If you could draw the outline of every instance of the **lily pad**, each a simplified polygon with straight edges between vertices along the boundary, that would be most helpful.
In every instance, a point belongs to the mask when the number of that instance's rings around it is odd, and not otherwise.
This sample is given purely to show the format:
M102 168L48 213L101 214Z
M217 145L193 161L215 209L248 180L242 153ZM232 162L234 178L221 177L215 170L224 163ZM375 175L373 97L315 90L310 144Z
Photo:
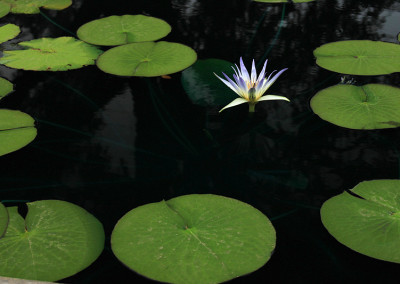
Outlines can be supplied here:
M290 0L292 1L286 0L254 0L255 2L272 3L285 3L289 2L298 3L302 3L316 1L314 0Z
M359 198L345 192L330 199L324 203L321 209L321 217L323 224L332 236L336 238L339 242L357 252L378 259L398 263L400 262L400 180L373 180L361 182L354 188L350 191L363 198Z
M0 100L8 94L13 91L13 84L7 80L3 78L0 77Z
M181 71L194 63L197 59L197 55L195 51L189 47L178 43L161 41L159 42L152 42L132 43L112 48L105 52L98 58L97 63L98 68L107 73L123 76L136 76L151 77L165 75Z
M28 70L45 71L63 71L80 68L87 65L94 65L96 58L103 52L96 47L71 37L61 37L57 38L43 38L19 43L19 45L27 49L22 50L4 51L4 56L0 59L0 63L12 68Z
M34 126L34 119L27 114L19 111L3 109L0 109L0 156L4 155L11 152L15 151L25 146L31 142L36 136L37 132Z
M7 41L15 37L21 32L19 27L13 24L7 24L0 27L0 43L6 42Z
M400 45L386 42L365 40L352 40L348 41L342 41L325 44L314 50L314 55L317 59L316 63L323 68L336 72L345 74L362 75L379 75L388 74L396 72L400 72Z
M5 235L0 241L0 275L10 277L29 279L35 280L54 281L62 279L75 274L88 266L97 259L104 247L104 233L102 225L96 218L80 207L64 201L54 200L46 200L27 203L28 211L25 220L20 216L16 207L7 207L10 217L9 224Z
M1 202L0 204L0 239L3 237L7 228L9 219L8 212L4 205Z
M363 86L359 86L340 84L322 90L315 95L311 100L310 104L313 111L324 120L339 126L354 129L375 129L394 128L400 126L400 89L392 86L381 84L368 84Z
M166 201L144 205L131 210L118 221L112 233L111 240L112 249L117 258L128 267L141 274L154 280L171 283L218 283L229 280L256 270L265 264L270 258L275 246L276 238L275 231L268 218L252 206L234 199L209 194L201 195L194 194L179 197Z
M227 61L218 59L207 59L203 60L199 60L194 64L182 72L181 82L183 87L191 100L195 104L203 106L212 106L225 105L231 102L237 96L224 86L214 74L214 73L219 74L226 73L230 78L234 72L232 68L233 64Z
M10 12L11 8L9 4L5 3L0 1L0 18L4 17L5 16Z
M72 4L72 0L0 0L1 3L7 4L11 6L11 11L12 13L35 14L40 12L40 8L50 9L55 10L60 10L64 9L68 7Z
M80 39L91 44L109 46L119 45L136 42L154 41L166 36L171 30L171 26L163 20L149 16L139 15L125 15L121 16L111 16L89 22L83 25L78 29L77 34Z

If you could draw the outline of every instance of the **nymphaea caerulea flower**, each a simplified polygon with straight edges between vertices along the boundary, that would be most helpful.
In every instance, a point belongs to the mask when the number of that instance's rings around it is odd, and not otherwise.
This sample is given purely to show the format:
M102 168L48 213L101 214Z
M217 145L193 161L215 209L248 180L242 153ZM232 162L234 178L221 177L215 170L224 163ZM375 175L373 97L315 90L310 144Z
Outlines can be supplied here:
M287 98L282 96L270 95L262 96L268 89L287 68L283 69L277 73L271 78L271 77L277 70L273 71L267 78L264 76L267 63L268 60L265 61L263 68L258 77L257 76L254 59L253 58L251 74L249 74L243 62L242 58L240 58L240 69L235 63L236 69L232 67L236 73L232 75L235 81L232 80L224 73L226 80L220 77L214 73L220 80L237 94L241 97L237 98L220 110L220 112L225 109L245 103L249 103L249 112L254 112L255 104L261 101L272 100L282 100L291 101Z

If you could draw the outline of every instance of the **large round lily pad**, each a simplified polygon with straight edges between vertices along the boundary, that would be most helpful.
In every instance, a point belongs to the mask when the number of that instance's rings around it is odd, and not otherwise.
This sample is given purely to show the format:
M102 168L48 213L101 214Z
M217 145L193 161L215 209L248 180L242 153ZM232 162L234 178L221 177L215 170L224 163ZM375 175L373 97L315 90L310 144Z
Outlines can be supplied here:
M9 219L8 212L4 205L0 202L0 239L3 237L7 228Z
M254 0L255 2L272 3L286 3L290 1L288 0ZM292 0L289 2L298 3L302 3L316 1L314 0Z
M133 270L145 276L155 280L171 283L220 283L254 271L264 265L269 259L274 249L276 240L275 230L267 217L258 210L247 204L234 199L209 194L203 195L194 194L179 197L166 201L149 204L135 208L122 217L115 226L111 238L112 250L119 260Z
M25 221L19 214L16 207L8 207L10 218L9 224L5 235L0 241L0 275L10 277L29 279L35 280L54 281L62 279L75 274L90 265L102 252L104 245L104 233L102 225L96 218L80 207L64 201L54 200L46 200L27 203L28 211Z
M375 75L388 74L396 72L400 72L400 45L386 42L365 40L352 40L348 41L343 41L328 43L314 50L314 55L317 59L316 63L323 68L336 72L345 74L362 75Z
M13 84L7 80L3 78L0 77L0 100L8 94L13 91Z
M19 43L19 45L27 49L22 50L4 51L4 56L0 59L0 63L12 68L28 70L45 71L62 71L80 68L87 65L91 65L95 63L95 59L103 52L96 47L71 37L61 37L57 38L43 38Z
M102 54L97 61L97 66L104 72L116 75L125 76L138 76L149 77L165 75L180 71L192 65L197 60L197 55L195 51L189 47L178 43L161 41L159 42L152 42L132 43L112 48Z
M9 13L11 8L9 4L5 3L0 1L0 18L1 18L5 16Z
M20 28L17 26L13 24L7 24L0 27L0 43L1 43L5 42L17 36L20 32Z
M10 5L12 13L35 14L40 12L40 8L51 9L56 10L60 10L64 9L68 7L72 4L72 0L0 0L0 2Z
M344 245L362 254L379 259L393 262L400 263L400 180L373 180L359 183L356 187L350 190L362 198L357 197L345 192L330 199L324 203L321 209L321 218L324 225L331 235Z
M166 36L171 30L171 26L163 20L149 16L139 15L125 15L121 16L111 16L89 22L83 25L78 29L77 34L80 39L91 44L109 46L119 45L136 42L154 41Z
M400 127L400 89L392 86L381 84L368 84L363 86L359 86L340 84L322 90L315 95L310 102L312 110L323 119L339 126L354 129L379 129Z
M33 140L36 136L37 132L34 126L34 119L27 114L19 111L3 109L0 109L0 156L17 150L25 146Z
M218 59L207 59L203 60L199 60L194 64L182 72L181 82L183 87L191 100L195 104L203 106L212 106L225 105L231 102L236 96L233 92L226 88L214 74L222 74L222 71L230 77L234 72L232 68L233 64L227 61Z

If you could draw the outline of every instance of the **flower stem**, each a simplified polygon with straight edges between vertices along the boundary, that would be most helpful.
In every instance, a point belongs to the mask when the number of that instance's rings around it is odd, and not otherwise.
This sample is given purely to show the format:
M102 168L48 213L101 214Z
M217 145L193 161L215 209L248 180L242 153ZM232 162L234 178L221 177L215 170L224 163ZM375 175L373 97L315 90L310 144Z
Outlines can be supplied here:
M254 113L255 111L255 103L253 103L249 102L249 111L250 113Z

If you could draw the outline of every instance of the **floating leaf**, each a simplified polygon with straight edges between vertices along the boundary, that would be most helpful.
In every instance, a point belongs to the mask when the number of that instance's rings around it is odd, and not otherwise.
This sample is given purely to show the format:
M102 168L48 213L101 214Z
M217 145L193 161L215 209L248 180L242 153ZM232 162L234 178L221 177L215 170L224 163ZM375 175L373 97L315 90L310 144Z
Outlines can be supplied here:
M292 1L284 0L254 0L255 2L272 3L285 3L289 2L298 3L302 3L316 1L314 0L290 0Z
M354 129L379 129L400 127L400 89L392 86L380 84L370 84L362 86L356 86L352 85L340 84L322 90L315 95L311 100L310 104L313 111L324 120L339 126Z
M0 241L0 276L12 277L37 280L54 281L62 279L75 274L90 265L102 252L104 245L104 232L101 223L84 209L71 203L55 200L46 200L27 203L28 211L25 221L19 214L16 207L8 207L10 218L9 224L5 235Z
M0 43L6 42L7 41L15 37L21 32L19 27L13 24L7 24L5 25L0 27Z
M92 44L108 46L120 45L135 42L154 41L166 36L171 30L171 26L163 20L157 18L141 15L124 15L122 16L111 16L89 22L83 25L78 29L77 34L80 39L84 41Z
M3 237L8 225L9 218L7 209L5 207L1 202L0 204L0 239Z
M400 72L400 45L386 42L365 40L352 40L348 41L342 41L325 44L314 50L314 54L317 59L316 63L323 68L336 72L345 74L364 75L378 75L389 74L395 72Z
M13 91L13 84L7 80L3 78L0 77L0 100L8 94Z
M174 73L182 70L193 64L197 60L197 55L195 51L189 47L181 44L162 41L158 42L152 42L132 43L112 48L102 54L97 61L97 66L104 72L116 75L125 76L136 76L151 77L164 75Z
M373 180L360 183L350 191L363 198L356 197L345 192L330 199L324 203L321 209L321 217L323 224L332 236L336 238L342 244L362 254L379 259L393 262L400 263L400 180Z
M113 252L122 263L139 273L154 280L171 283L220 283L254 271L264 265L269 259L275 246L276 237L274 228L266 216L256 209L247 204L234 199L209 194L203 195L195 195L180 196L167 201L153 203L138 207L130 211L118 221L112 233L111 242Z
M1 18L5 16L9 13L11 8L9 4L5 3L0 1L0 18Z
M64 9L68 7L72 4L72 0L0 0L0 3L7 4L11 6L11 11L12 13L35 14L40 12L40 7L47 9L60 10Z
M94 64L95 59L103 52L96 47L71 37L61 37L57 38L43 38L19 43L19 45L27 49L22 50L4 51L4 56L0 59L0 63L12 68L28 70L45 71L62 71L80 68L84 66Z
M183 87L191 100L195 104L203 106L212 106L225 105L231 102L236 96L233 92L226 88L226 87L213 73L220 74L223 72L230 77L234 72L232 68L233 64L227 61L218 59L206 59L204 60L199 60L194 64L182 72L181 82Z
M17 150L25 146L33 140L36 136L37 132L34 126L34 122L33 118L23 112L11 110L4 109L0 109L0 156Z

